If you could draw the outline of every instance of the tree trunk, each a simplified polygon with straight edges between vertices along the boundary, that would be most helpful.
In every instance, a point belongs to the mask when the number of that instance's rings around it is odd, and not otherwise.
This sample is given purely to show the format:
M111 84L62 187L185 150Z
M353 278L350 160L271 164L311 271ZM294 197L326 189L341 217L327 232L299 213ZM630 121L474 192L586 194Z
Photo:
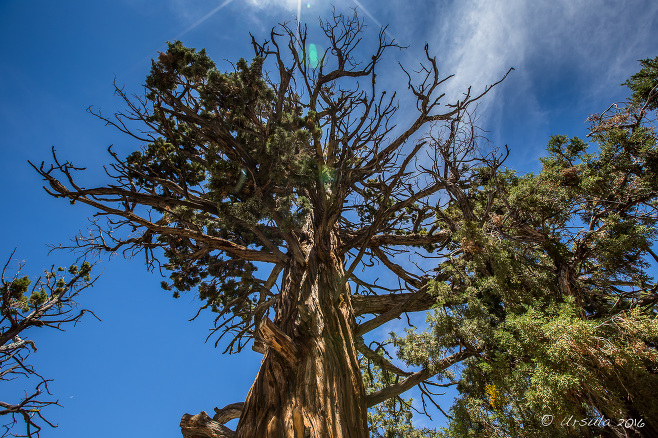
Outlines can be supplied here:
M319 255L314 246L307 251L305 266L297 264L284 269L280 299L274 324L266 319L260 326L260 337L266 349L259 372L247 396L236 432L238 438L266 437L271 438L367 438L368 434L366 400L353 337L355 320L342 261L331 250Z

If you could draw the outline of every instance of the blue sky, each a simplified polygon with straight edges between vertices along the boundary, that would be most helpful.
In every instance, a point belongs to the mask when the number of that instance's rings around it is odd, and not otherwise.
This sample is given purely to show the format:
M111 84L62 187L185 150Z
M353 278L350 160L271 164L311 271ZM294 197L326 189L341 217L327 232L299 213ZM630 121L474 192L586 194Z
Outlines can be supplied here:
M34 275L49 265L69 265L75 257L62 251L47 257L47 245L66 241L84 227L91 210L47 197L36 173L26 162L48 160L52 145L65 158L90 169L83 178L88 185L105 182L100 166L109 160L105 150L111 143L122 156L139 146L84 111L91 105L108 113L124 108L111 87L114 78L130 92L137 92L150 67L150 59L166 48L165 41L179 39L189 46L206 49L221 69L230 66L220 60L252 56L249 32L263 40L277 22L300 18L316 36L317 16L326 16L332 9L327 1L266 0L222 1L198 0L66 1L60 2L4 0L0 5L0 159L0 185L4 214L0 215L0 260L4 261L15 247L17 259L26 261L24 273ZM476 91L500 78L510 66L516 69L479 107L480 122L495 145L508 145L512 152L508 167L535 172L550 134L585 135L587 114L603 110L627 94L618 85L639 68L636 59L658 56L658 2L647 0L610 1L562 0L461 0L457 1L341 0L332 3L340 13L357 6L369 25L366 43L382 24L407 51L391 52L390 69L378 72L381 87L401 90L399 124L412 115L395 60L412 67L422 56L423 44L428 41L443 73L457 75L446 87L447 96L457 96L470 84ZM159 288L159 276L147 272L140 257L128 261L118 257L100 262L96 270L103 273L96 286L80 296L79 304L96 312L103 322L88 318L63 333L41 330L29 334L40 350L31 358L38 371L55 381L49 387L65 408L51 408L47 414L60 428L44 431L43 437L84 437L92 430L95 437L136 436L178 437L180 416L243 400L258 370L260 355L247 351L237 356L228 356L204 341L211 325L211 314L188 323L198 307L191 294L176 300ZM3 399L18 387L2 388ZM422 425L440 425L421 419Z

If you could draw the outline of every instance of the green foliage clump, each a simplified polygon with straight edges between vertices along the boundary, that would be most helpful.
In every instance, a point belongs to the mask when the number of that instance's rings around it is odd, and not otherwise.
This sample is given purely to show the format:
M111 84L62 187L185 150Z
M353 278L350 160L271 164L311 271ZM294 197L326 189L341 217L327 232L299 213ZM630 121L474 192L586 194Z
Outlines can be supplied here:
M39 308L48 303L53 304L61 301L61 297L73 287L82 280L86 283L91 282L91 265L85 261L81 266L71 265L67 272L74 276L67 282L64 273L68 270L62 267L52 268L44 272L43 278L38 278L30 291L30 287L33 283L29 276L17 277L10 282L2 283L2 312L14 314L29 312Z
M648 110L653 110L658 109L658 57L652 59L648 58L639 61L643 68L637 73L631 76L632 77L622 84L627 86L633 92L630 101L635 105L642 106L646 104Z
M263 74L263 58L257 56L249 63L242 58L235 65L234 71L220 72L204 51L185 47L177 40L154 62L146 82L147 98L152 106L146 121L157 127L159 135L141 151L132 153L126 160L125 173L141 190L152 191L155 195L177 199L190 199L190 194L200 200L172 208L164 204L157 207L164 225L200 228L208 236L233 242L246 248L264 249L263 236L276 246L283 243L282 233L301 229L311 214L311 196L319 190L330 194L336 177L330 166L318 166L315 145L322 133L313 111L305 111L297 95L276 96ZM190 247L187 238L170 235L158 238L157 244L164 248L168 261L165 267L171 271L170 281L162 283L164 288L178 292L197 288L207 307L218 312L228 311L246 318L253 309L254 298L262 292L254 276L257 267L250 261L226 259ZM183 108L194 108L195 114L189 114ZM276 229L264 225L268 223L277 223ZM208 133L200 126L213 126ZM262 234L255 234L254 227Z

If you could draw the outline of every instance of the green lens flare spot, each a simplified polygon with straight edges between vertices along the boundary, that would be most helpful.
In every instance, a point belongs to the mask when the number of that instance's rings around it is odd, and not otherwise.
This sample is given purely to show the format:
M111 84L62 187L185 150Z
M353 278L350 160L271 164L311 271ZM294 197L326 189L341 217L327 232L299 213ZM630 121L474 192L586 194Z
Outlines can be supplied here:
M307 54L308 52L308 58L309 64L311 68L316 68L319 64L318 49L316 45L311 43L308 47Z

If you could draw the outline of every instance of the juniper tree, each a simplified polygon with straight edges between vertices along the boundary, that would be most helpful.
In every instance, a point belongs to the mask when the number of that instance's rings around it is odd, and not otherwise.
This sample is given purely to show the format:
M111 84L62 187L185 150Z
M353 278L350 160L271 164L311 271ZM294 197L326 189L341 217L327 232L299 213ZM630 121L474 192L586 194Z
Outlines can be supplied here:
M92 267L88 262L67 267L52 267L32 281L28 275L20 276L22 264L14 275L10 275L8 269L14 254L13 252L4 266L0 278L0 382L25 378L38 381L33 391L25 391L25 395L17 400L5 401L6 390L0 403L0 419L4 420L2 425L4 429L1 436L19 436L30 437L39 436L43 426L57 427L42 412L45 407L58 404L57 400L44 398L44 394L50 394L48 387L48 380L41 376L29 362L30 355L37 350L35 341L26 336L37 328L53 328L61 330L64 325L70 323L76 324L86 312L94 313L84 309L76 309L75 297L83 290L93 285L95 280L91 276ZM16 435L16 430L25 425L25 434Z
M462 202L450 199L436 209L438 229L450 231L450 242L439 256L438 271L444 278L427 283L438 304L429 318L429 330L410 332L392 339L407 364L429 367L441 360L443 352L460 342L479 350L479 354L465 358L455 379L460 394L452 409L450 424L442 436L451 437L658 437L658 307L658 284L652 273L658 260L655 250L658 198L658 151L655 108L658 101L658 58L642 60L642 69L625 83L633 92L627 103L615 104L602 113L592 115L588 141L564 136L552 136L539 174L517 175L513 170L485 167L472 170L472 181Z
M267 42L252 41L255 57L249 62L241 58L229 72L220 71L206 53L174 42L154 61L141 98L116 89L129 109L112 117L96 115L133 138L142 148L124 158L111 151L110 184L91 188L79 186L76 166L55 156L53 164L36 167L47 182L50 195L90 206L97 212L90 234L80 235L74 245L88 252L145 252L148 264L169 270L169 280L162 285L176 296L183 291L196 290L205 308L217 313L215 331L229 352L238 352L248 345L264 354L259 373L244 402L230 405L214 414L183 415L180 426L185 437L368 437L367 409L388 400L402 401L399 395L481 352L479 345L457 337L418 371L400 370L364 335L406 312L425 311L435 304L434 283L451 278L452 270L430 271L393 258L400 252L419 262L433 252L456 251L461 226L444 218L462 210L467 224L494 213L491 204L483 212L470 208L474 187L484 186L485 176L495 175L504 157L495 151L480 152L469 112L491 87L475 92L468 88L455 102L443 103L442 86L451 76L442 76L426 45L425 58L418 71L406 70L408 91L416 102L409 125L396 127L397 95L378 88L376 76L386 52L399 46L381 31L371 57L357 58L364 25L357 17L334 16L321 23L328 50L309 56L306 30L284 25L273 30ZM377 389L366 393L361 369L378 372ZM222 424L236 416L240 418L235 433ZM383 269L396 281L376 282ZM439 202L451 202L451 211L436 207Z

